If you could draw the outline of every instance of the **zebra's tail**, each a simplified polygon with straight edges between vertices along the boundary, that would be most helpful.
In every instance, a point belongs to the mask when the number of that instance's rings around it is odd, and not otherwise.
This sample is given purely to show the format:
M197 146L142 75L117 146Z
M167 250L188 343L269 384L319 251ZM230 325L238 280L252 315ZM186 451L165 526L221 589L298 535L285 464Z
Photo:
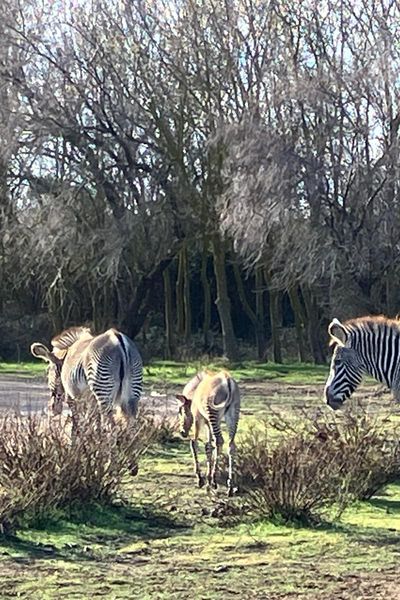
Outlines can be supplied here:
M120 333L119 338L121 349L120 369L119 373L120 383L119 395L121 408L134 415L137 413L138 403L142 390L142 360L136 348L129 338Z

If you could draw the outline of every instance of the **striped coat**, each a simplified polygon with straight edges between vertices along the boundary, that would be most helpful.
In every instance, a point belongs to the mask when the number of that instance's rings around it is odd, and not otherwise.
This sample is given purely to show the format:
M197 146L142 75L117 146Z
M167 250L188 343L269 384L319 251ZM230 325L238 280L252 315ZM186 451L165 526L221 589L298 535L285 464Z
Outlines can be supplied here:
M325 386L325 397L328 405L335 409L340 408L344 401L349 398L360 383L364 374L368 374L391 389L396 400L400 400L400 321L385 318L381 316L352 319L342 323L337 319L333 319L327 330L331 339L331 344L335 345L330 367L330 373Z
M198 440L202 430L206 429L206 439L205 448L207 459L207 480L208 486L217 487L216 481L217 463L218 457L221 453L224 441L221 430L221 423L224 419L228 427L229 438L228 455L229 461L228 484L228 494L232 495L234 491L233 476L235 445L235 440L240 414L240 392L236 382L225 370L217 373L209 373L202 371L186 384L182 394L176 396L179 403L179 410L181 425L181 433L183 437L187 437L192 426L194 430L191 442L191 447L199 488L205 484L198 460Z
M32 344L31 351L33 355L49 363L48 380L54 412L61 412L63 399L67 399L72 411L76 399L88 390L92 393L103 410L108 413L118 406L125 415L136 415L138 403L142 387L142 361L136 346L128 337L114 329L110 329L104 333L94 336L87 327L74 327L63 332L52 340L52 351L42 344L38 343Z

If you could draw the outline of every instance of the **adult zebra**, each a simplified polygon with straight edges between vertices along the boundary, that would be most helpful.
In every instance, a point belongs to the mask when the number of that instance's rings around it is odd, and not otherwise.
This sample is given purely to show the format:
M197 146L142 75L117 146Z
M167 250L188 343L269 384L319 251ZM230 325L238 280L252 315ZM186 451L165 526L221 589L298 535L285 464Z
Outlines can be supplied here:
M360 383L364 374L368 374L388 386L392 391L396 400L400 401L400 321L389 319L383 316L370 316L349 320L342 323L337 319L333 319L328 328L328 332L331 338L330 344L336 344L332 357L329 376L325 386L325 397L328 405L334 409L340 408L345 400L351 395Z
M51 396L51 408L54 414L60 414L65 399L71 410L73 421L76 421L76 399L89 389L105 413L112 414L113 409L119 407L126 417L136 416L142 385L142 360L134 342L125 335L113 328L95 337L87 327L71 327L52 339L52 351L39 342L31 345L32 354L48 363L48 384Z

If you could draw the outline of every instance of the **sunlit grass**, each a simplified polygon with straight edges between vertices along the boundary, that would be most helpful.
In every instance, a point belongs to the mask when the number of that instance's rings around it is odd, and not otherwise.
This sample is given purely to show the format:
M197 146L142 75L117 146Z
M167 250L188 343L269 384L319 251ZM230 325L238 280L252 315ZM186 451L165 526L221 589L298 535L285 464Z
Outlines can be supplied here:
M181 363L169 361L156 361L145 366L144 376L146 381L164 381L168 383L183 384L200 369L205 368L213 371L223 368L227 369L238 381L275 381L284 383L309 384L316 384L325 382L328 372L328 366L307 364L293 363L278 365L274 363L260 363L253 361L249 361L238 363L231 363L220 360L208 363L195 362Z
M216 360L212 362L194 362L154 361L144 366L144 381L149 384L156 382L170 384L183 384L200 369L217 370L223 368L228 369L238 381L275 381L283 383L310 384L317 384L325 382L328 372L328 365L320 365L293 363L279 365L274 363L259 363L255 361L247 361L239 363L231 363L221 360ZM0 374L13 375L37 376L45 373L46 365L41 361L33 362L9 363L4 362L0 363Z
M238 597L265 598L272 594L311 598L314 591L333 599L347 576L373 574L397 567L400 553L400 485L391 485L384 494L366 502L361 502L348 509L340 520L311 527L268 521L222 524L212 513L216 496L197 489L188 442L177 439L174 443L154 447L141 462L138 477L127 479L123 496L116 506L105 508L96 506L53 515L51 519L37 523L35 528L22 528L14 538L3 539L0 550L0 597L45 598L82 598L87 597L183 599L188 597L188 590L201 590L202 598L214 600L229 596L232 589ZM236 379L250 383L243 396L243 408L238 437L258 424L261 416L271 415L271 405L291 418L302 405L319 410L322 405L318 386L325 381L328 368L309 365L281 365L246 363L229 368ZM198 364L187 365L162 361L145 366L145 384L170 393L171 388L184 384L199 368ZM44 365L34 363L32 372L29 365L9 365L9 374L24 373L37 374L44 371ZM292 383L316 385L316 391L293 395ZM266 395L254 382L281 382ZM225 489L221 487L216 495L221 502L225 497ZM204 466L204 452L201 444L200 457ZM212 369L220 367L219 363L205 366ZM0 373L8 373L3 362Z
M209 516L206 509L212 507L213 499L205 491L196 489L188 444L182 443L153 453L143 461L140 475L126 486L130 504L107 508L97 507L38 525L37 529L21 530L16 540L4 541L0 567L7 574L14 560L35 559L35 568L18 569L18 578L11 584L22 597L40 593L40 597L72 597L76 587L83 598L96 593L118 593L117 597L166 598L184 598L189 583L210 591L204 598L216 599L232 585L243 598L250 589L272 593L305 592L312 586L335 590L335 582L349 574L373 572L398 565L400 538L399 514L400 500L400 487L392 484L385 495L352 507L340 522L308 527L264 521L222 527L216 519ZM134 565L135 575L129 582L121 575Z
M34 362L19 362L15 363L7 362L0 362L0 375L13 375L27 377L35 377L40 376L45 374L46 369L46 365L41 361Z
M254 361L246 361L239 363L231 363L221 359L210 362L190 361L186 362L168 361L153 361L144 365L144 384L150 386L156 384L160 386L183 385L197 372L202 369L216 371L222 368L227 370L240 382L273 382L291 385L316 385L325 384L329 371L329 365L316 365L309 363L289 363L285 364L261 363ZM42 361L13 363L4 362L0 363L0 374L31 377L37 377L45 374L46 366ZM374 381L370 378L366 378L364 383L370 384Z

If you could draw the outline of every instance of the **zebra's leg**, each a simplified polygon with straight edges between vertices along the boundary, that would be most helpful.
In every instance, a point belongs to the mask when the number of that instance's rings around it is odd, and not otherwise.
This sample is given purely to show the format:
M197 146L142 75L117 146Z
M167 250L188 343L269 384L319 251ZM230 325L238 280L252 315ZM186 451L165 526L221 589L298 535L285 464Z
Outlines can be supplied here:
M234 457L236 453L235 437L236 435L239 418L240 405L233 404L228 409L224 417L226 422L229 434L228 459L228 477L227 482L228 492L228 496L232 496L237 491L237 487L234 486Z
M212 483L212 487L217 490L217 483L216 479L218 468L218 460L222 453L223 444L224 442L223 438L221 434L217 435L219 436L215 436L215 444L213 450L214 459L213 460L211 476Z
M214 456L214 447L212 441L212 437L210 433L209 439L205 444L205 451L207 459L207 471L206 475L207 483L208 487L211 487L213 482L212 481L213 466Z
M223 444L223 440L222 436L220 432L216 435L211 426L209 426L209 437L208 441L205 445L205 447L207 458L207 478L208 486L217 489L216 475L217 473L218 458L221 453L222 448Z
M113 383L110 385L104 384L101 386L96 382L89 382L89 386L97 402L98 407L99 411L99 422L101 425L102 419L103 415L109 423L113 426L115 425L113 406Z
M75 443L79 432L78 423L79 419L78 418L78 412L75 398L73 398L70 396L66 395L65 399L71 413L71 444Z
M190 443L191 452L193 457L194 465L194 470L198 480L198 487L201 488L205 485L205 479L201 472L200 466L198 458L198 438L200 431L200 423L198 419L195 419L194 424L194 436Z
M208 413L210 426L208 431L210 432L209 441L213 441L212 457L210 475L210 483L215 490L217 487L217 483L216 479L218 467L218 461L220 454L221 456L224 440L221 431L220 423L221 417L221 413L218 411L209 409Z
M198 487L201 488L205 485L205 479L203 475L202 476L201 471L198 459L198 439L194 439L190 441L191 452L193 457L195 468L195 473L197 477L198 481Z

